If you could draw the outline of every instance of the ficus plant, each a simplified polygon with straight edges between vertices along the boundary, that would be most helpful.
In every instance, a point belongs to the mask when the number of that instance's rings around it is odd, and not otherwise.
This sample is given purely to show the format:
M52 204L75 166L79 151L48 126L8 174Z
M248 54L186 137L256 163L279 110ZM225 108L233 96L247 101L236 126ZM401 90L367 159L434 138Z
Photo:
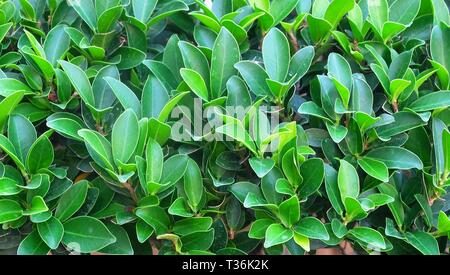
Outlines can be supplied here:
M173 255L322 254L333 249L333 254L413 254L436 255L449 253L450 221L450 21L448 2L440 0L47 0L0 0L0 225L0 254L72 254L148 254Z

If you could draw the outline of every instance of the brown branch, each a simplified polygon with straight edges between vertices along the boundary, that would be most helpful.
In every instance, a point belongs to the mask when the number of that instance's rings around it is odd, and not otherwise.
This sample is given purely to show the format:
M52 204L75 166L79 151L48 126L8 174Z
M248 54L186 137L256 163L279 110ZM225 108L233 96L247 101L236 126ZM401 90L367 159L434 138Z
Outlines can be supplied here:
M136 204L138 203L138 199L136 193L134 189L129 181L128 181L123 184L124 188L128 190L130 194L132 199Z
M294 33L292 31L288 33L289 37L289 39L293 47L294 51L295 52L299 51L299 45L296 37Z

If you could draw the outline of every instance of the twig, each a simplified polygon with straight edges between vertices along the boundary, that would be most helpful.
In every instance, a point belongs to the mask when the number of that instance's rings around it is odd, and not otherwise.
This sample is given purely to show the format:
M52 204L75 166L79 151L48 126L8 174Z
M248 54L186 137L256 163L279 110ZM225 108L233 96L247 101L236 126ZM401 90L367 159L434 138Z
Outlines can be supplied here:
M124 188L126 188L129 192L133 201L137 204L138 200L136 193L134 189L129 181L128 181L123 184Z

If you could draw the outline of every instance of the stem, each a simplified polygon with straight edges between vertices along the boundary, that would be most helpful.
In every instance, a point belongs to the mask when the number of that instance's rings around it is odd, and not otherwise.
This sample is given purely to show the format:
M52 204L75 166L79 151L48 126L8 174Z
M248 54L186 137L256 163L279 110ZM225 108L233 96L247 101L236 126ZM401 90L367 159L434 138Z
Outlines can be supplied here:
M295 35L291 30L288 34L289 38L290 41L292 45L295 52L297 52L299 49L299 47L297 39Z
M157 255L159 254L159 250L156 245L156 241L150 239L149 242L152 249L152 253L153 255Z
M399 111L398 106L398 105L397 101L393 101L392 104L393 109L394 113L397 113Z
M138 200L136 193L134 189L129 181L128 181L123 184L124 188L128 190L130 194L133 201L137 204Z

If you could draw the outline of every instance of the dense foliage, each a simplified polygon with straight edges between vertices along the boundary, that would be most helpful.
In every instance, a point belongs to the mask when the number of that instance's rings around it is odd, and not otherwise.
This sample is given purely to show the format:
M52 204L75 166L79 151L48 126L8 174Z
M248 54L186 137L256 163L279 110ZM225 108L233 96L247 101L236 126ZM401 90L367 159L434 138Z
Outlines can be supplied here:
M0 253L35 254L99 253L110 254L315 254L327 247L360 254L448 254L450 227L450 90L450 18L447 3L442 0L213 0L114 0L1 0L0 10Z

